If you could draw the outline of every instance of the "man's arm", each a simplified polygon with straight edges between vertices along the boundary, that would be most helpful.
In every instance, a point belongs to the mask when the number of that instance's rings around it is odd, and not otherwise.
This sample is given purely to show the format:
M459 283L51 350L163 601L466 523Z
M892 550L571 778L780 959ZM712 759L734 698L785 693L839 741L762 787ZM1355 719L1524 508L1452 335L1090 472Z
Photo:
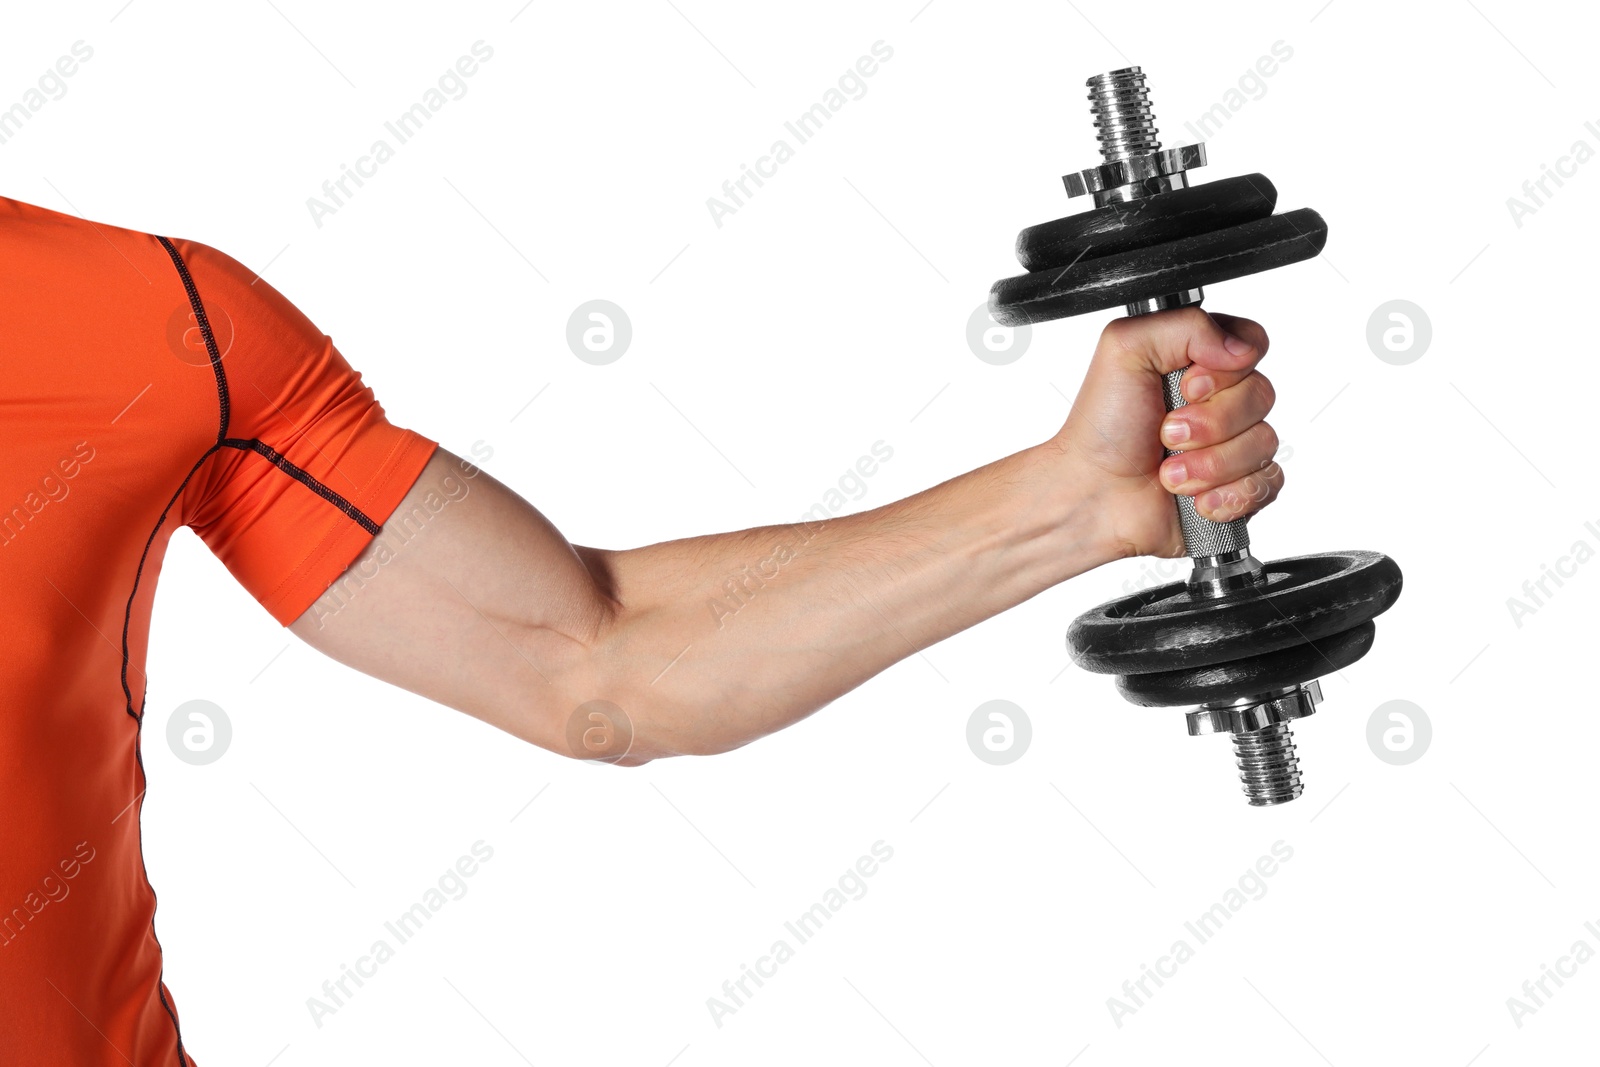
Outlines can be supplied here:
M1183 544L1169 490L1199 496L1202 514L1222 520L1249 513L1275 497L1282 481L1273 431L1262 421L1273 401L1271 386L1253 368L1266 350L1266 334L1254 323L1189 309L1112 323L1103 336L1071 416L1052 439L897 502L852 516L678 540L621 552L573 546L536 509L487 475L440 449L380 535L332 590L293 624L294 633L340 662L467 713L553 751L635 764L666 755L715 753L738 747L805 717L905 657L1108 560L1134 554L1180 555ZM628 723L605 749L584 751L569 740L569 720L591 700L620 707ZM1193 362L1184 391L1191 404L1168 416L1161 401L1160 375ZM1188 451L1163 463L1160 441Z

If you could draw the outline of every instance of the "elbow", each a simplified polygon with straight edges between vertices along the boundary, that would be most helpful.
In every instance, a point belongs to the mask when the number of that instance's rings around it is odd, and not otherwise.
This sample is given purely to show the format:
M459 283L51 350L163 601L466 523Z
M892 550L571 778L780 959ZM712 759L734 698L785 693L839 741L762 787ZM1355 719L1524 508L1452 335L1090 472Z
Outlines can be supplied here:
M578 761L604 763L620 767L638 767L669 757L718 755L741 747L753 738L734 738L697 714L679 712L652 701L622 698L624 700L594 699L577 704L558 727L558 735L546 747Z
M657 634L641 627L642 617L613 602L607 614L587 633L566 643L564 662L542 679L554 683L555 695L546 689L538 736L523 736L568 758L634 768L668 757L717 755L743 746L753 739L740 728L741 716L729 709L738 700L719 685L706 685L703 676L680 669L673 678L658 667Z
M605 620L571 650L577 654L557 687L566 695L545 727L555 744L546 746L577 761L606 763L620 767L639 767L668 757L717 755L742 746L751 738L736 738L732 729L739 717L726 713L726 694L700 683L697 675L680 670L672 677L657 664L664 657L651 646L658 644L648 623L655 621L614 603Z
M554 737L544 746L560 754L582 762L604 763L622 767L641 766L669 753L656 751L654 747L642 741L639 716L632 714L616 701L608 699L590 699L579 702L565 715L564 720L552 723Z
M674 757L719 755L742 747L746 740L730 741L718 730L708 729L693 716L686 718L646 704L630 703L632 714L614 701L592 700L578 706L569 718L561 750L563 754L580 761L605 763L620 767L640 767L658 760Z

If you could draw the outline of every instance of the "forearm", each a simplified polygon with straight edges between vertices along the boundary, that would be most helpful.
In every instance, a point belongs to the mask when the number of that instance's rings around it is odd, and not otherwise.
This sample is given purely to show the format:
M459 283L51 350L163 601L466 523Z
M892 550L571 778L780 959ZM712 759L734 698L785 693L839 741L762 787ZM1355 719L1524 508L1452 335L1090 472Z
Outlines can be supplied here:
M724 751L747 743L805 717L898 661L1121 553L1102 520L1106 503L1090 494L1091 478L1074 478L1071 463L1053 442L1008 457L905 499L853 516L680 540L622 552L578 549L614 606L592 647L592 675L633 721L635 757Z

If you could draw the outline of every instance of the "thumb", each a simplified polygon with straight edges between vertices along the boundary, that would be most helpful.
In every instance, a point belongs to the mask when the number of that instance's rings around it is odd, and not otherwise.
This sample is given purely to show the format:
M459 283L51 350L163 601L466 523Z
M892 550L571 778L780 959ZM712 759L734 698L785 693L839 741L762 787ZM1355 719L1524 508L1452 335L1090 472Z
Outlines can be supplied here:
M1164 375L1194 364L1232 379L1247 375L1265 353L1265 333L1256 324L1229 316L1214 317L1196 306L1115 320L1106 326L1098 348L1130 372L1146 371ZM1225 321L1235 332L1223 327Z

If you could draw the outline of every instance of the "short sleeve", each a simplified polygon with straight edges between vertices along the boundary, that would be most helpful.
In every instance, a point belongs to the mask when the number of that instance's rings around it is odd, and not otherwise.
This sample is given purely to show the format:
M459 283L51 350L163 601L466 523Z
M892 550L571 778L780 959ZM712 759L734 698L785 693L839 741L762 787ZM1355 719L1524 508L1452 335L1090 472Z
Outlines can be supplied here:
M195 474L183 495L183 518L229 570L281 625L289 625L317 600L372 540L414 483L435 450L435 441L391 423L374 395L325 334L280 293L231 257L198 242L176 241L221 357L227 410L223 443Z

